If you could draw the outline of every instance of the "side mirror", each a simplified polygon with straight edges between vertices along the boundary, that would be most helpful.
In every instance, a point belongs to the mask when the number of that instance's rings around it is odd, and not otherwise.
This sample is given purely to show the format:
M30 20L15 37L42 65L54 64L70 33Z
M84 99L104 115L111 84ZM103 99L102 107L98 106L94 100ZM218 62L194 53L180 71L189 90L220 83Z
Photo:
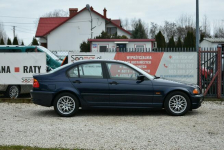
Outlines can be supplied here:
M145 76L143 75L138 75L137 78L137 80L144 81Z

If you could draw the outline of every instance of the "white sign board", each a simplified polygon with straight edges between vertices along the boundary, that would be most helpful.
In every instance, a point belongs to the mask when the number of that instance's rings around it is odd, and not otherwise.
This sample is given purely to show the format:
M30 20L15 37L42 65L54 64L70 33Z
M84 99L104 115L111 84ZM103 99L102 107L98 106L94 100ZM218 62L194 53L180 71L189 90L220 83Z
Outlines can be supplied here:
M127 52L125 53L119 52L115 53L69 53L68 60L69 63L74 62L80 60L96 59L100 59L119 60L129 62L150 74L158 76L162 78L178 81L188 83L192 83L197 84L197 53L195 52L149 52L145 53L137 52Z
M33 82L33 74L44 73L46 72L46 54L44 53L0 53L0 84L32 84Z

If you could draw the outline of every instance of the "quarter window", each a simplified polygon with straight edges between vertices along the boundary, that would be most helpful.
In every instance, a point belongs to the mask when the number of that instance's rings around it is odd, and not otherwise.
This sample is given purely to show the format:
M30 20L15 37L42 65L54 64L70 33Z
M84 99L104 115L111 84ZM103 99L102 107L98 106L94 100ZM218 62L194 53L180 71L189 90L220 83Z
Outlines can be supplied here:
M136 80L138 75L139 75L139 73L131 68L125 65L116 63L107 63L107 66L109 73L111 79L121 79Z
M68 76L71 77L78 77L78 67L77 66L73 68L68 71Z

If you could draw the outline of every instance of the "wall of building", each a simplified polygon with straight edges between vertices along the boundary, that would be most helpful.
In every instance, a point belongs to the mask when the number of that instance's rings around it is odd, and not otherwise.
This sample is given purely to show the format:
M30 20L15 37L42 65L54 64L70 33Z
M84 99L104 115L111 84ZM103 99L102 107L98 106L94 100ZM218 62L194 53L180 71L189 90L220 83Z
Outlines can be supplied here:
M100 48L100 46L107 46L107 47L111 52L111 50L114 51L116 50L117 44L118 43L112 42L92 42L91 47L92 52L99 52ZM152 48L152 42L128 42L127 44L126 42L126 47L128 51L130 51L134 50L134 48L142 47L147 48L148 51L150 48L150 52Z
M213 43L206 40L204 40L200 43L200 47L203 48L218 48L216 47L220 44L224 44L224 43Z
M79 14L54 30L47 36L47 41L48 49L58 51L64 50L71 51L75 51L73 50L79 51L80 49L80 45L83 41L87 41L91 36L91 30L90 15L88 11L89 10L85 10ZM99 16L94 13L92 13L93 23L93 27L95 27L93 30L93 37L97 36L101 34L101 32L105 30L105 20Z

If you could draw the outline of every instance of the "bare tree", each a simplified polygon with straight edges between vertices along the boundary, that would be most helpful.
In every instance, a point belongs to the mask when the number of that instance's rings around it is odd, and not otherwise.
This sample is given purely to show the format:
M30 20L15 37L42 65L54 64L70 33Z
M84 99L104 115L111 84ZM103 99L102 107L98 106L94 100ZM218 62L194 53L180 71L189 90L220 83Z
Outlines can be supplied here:
M55 9L55 10L44 14L44 15L41 16L44 17L68 17L69 16L69 12L67 11L65 11L61 9Z
M214 33L214 37L217 38L224 38L224 28L222 27L218 27L220 28L216 28Z
M153 22L151 22L150 32L149 30L150 36L151 38L155 39L156 34L159 32L159 25Z
M46 13L40 17L68 17L69 16L69 12L67 11L61 10L63 9L54 9L56 10ZM37 27L39 20L39 19L35 20L34 22L36 26Z
M171 22L165 21L164 24L162 31L162 32L165 37L165 39L168 43L168 41L171 37L175 37L173 38L176 39L179 37L176 37L177 32L176 29L176 24Z
M193 17L191 15L183 14L176 20L176 25L184 28L187 27L185 26L195 28L196 25L194 19L193 21Z
M122 28L127 29L125 30L130 30L129 18L128 20L128 18L122 19L120 18Z
M210 23L206 15L204 15L202 22L202 28L201 26L202 30L201 28L203 34L204 34L205 39L206 37L210 37L211 36L210 31L211 33L210 24Z
M0 39L3 38L5 44L6 42L7 44L7 39L8 37L4 29L4 26L2 22L0 22Z
M220 20L222 21L215 22L213 25L213 29L215 39L216 38L224 38L224 20Z

